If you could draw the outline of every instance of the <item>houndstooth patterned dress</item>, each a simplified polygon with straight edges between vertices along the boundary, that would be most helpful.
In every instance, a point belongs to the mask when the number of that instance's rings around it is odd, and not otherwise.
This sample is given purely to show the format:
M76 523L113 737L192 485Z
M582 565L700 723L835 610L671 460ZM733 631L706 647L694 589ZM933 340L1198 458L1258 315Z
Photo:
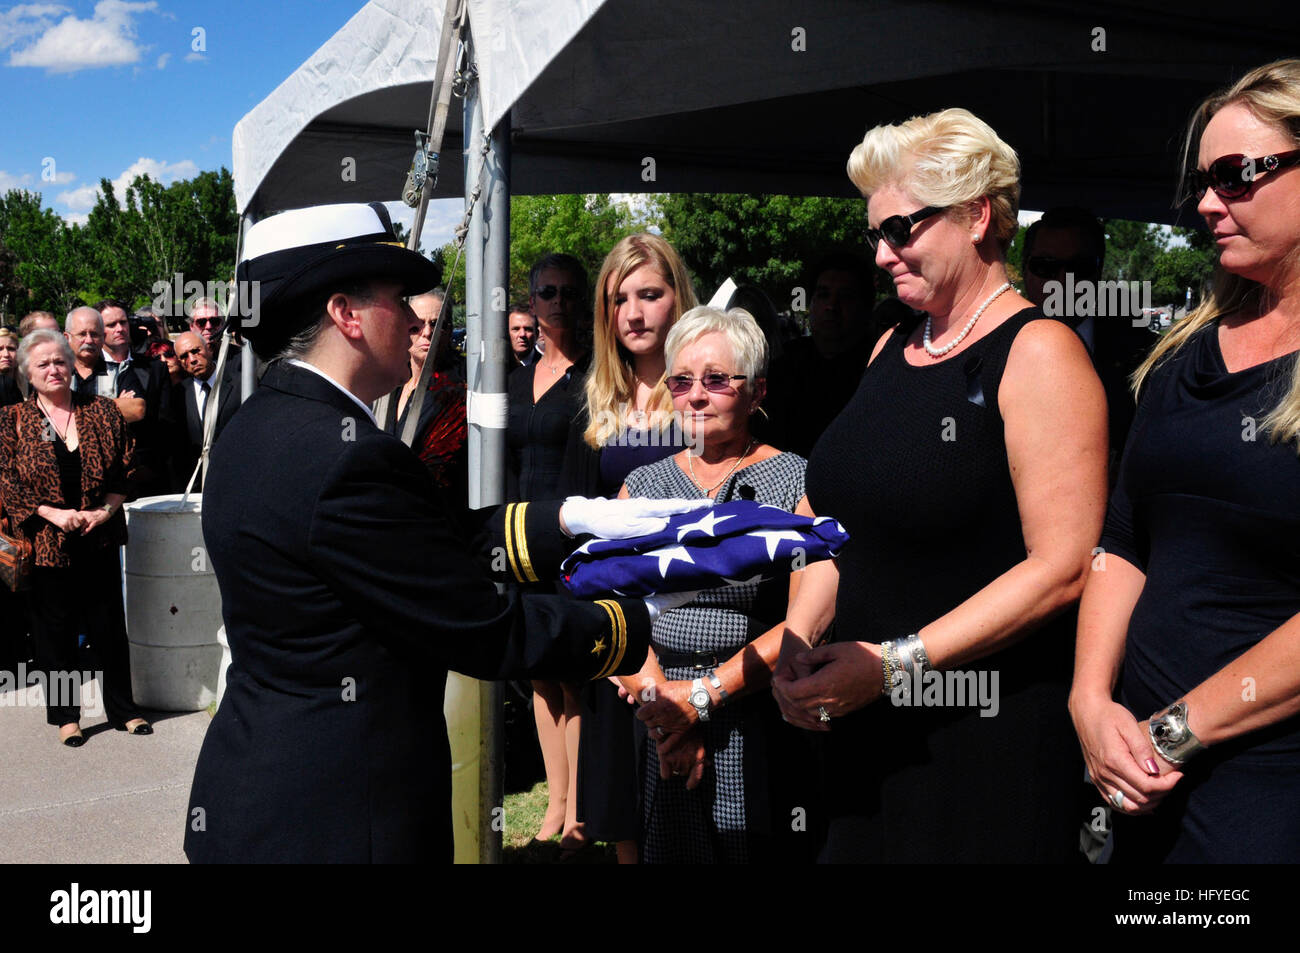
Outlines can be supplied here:
M755 734L763 731L764 707L776 708L769 691L758 691L716 709L704 727L706 745L712 764L698 788L687 792L683 778L660 779L655 745L646 743L643 856L644 863L746 863L750 858L750 839L763 808L756 811L755 799L762 797L752 779L771 770L762 757L767 745ZM652 638L655 647L675 653L716 651L725 658L782 620L789 576L766 583L753 583L703 591L694 602L660 616L653 625ZM714 496L717 503L746 498L792 511L804 495L805 459L793 453L783 453L744 467L729 477ZM631 496L655 498L703 498L704 494L670 457L632 472L625 483ZM667 680L688 680L709 675L713 669L665 668ZM746 766L746 750L760 762Z

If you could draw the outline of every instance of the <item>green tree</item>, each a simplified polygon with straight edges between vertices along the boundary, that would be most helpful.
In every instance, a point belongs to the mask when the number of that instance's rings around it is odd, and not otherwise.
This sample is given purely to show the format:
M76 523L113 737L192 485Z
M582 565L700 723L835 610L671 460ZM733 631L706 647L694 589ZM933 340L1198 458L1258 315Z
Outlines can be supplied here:
M22 315L16 315L16 308L28 299L28 291L16 275L17 256L6 245L0 237L0 324L16 324Z
M41 208L41 194L20 190L10 190L0 202L0 236L14 259L11 283L0 295L10 300L6 307L16 314L39 308L47 309L59 315L83 302L79 290L87 287L93 273L87 258L85 245L78 227L69 225L51 210Z
M516 196L511 198L511 241L507 303L528 298L528 275L533 263L545 253L560 252L575 256L586 265L590 283L594 281L606 254L621 238L654 224L653 220L636 213L625 204L611 199L608 195L576 195ZM443 262L445 285L454 304L465 302L464 255L462 251L458 265L456 245L448 242L429 257ZM463 323L463 312L459 312L458 323Z
M170 285L178 274L183 282L227 281L233 276L238 223L231 174L224 168L164 186L146 175L137 177L125 190L125 202L119 203L108 180L103 180L85 229L94 268L94 293L143 304L153 297L152 288L158 281Z
M132 206L125 207L118 201L110 181L105 178L100 181L100 189L83 231L92 271L92 293L100 297L114 297L130 302L153 282L148 254L140 246L139 238L141 230L138 211ZM141 179L137 179L128 190L129 197Z
M860 199L734 194L672 194L658 197L657 204L665 238L674 245L694 275L699 295L707 299L727 277L762 288L780 310L798 302L792 290L804 280L803 270L819 257L832 249L855 250L870 257L865 239L866 209Z
M1116 280L1133 281L1150 280L1156 259L1165 251L1168 240L1162 229L1157 225L1113 218L1105 223L1107 244L1106 259L1103 269L1102 280Z
M578 258L587 268L590 282L594 281L606 255L620 239L644 228L645 223L637 219L625 204L612 201L609 195L556 195L552 196L519 196L511 198L510 298L526 297L528 292L528 276L532 265L537 259L550 252L566 253Z

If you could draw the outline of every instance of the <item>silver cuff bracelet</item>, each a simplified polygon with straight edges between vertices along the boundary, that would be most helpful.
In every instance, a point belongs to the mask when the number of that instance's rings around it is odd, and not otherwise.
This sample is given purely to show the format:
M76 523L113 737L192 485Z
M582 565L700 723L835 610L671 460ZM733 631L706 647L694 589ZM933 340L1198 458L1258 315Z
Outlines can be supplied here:
M1166 761L1174 765L1178 765L1205 748L1188 727L1186 701L1180 699L1166 709L1151 716L1148 727L1151 741L1156 752Z

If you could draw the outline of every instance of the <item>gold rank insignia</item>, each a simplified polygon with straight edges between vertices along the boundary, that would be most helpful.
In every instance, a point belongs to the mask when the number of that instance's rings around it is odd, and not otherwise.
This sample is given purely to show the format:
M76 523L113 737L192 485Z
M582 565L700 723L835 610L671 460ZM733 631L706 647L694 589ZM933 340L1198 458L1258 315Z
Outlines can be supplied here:
M591 652L595 655L599 655L605 651L606 645L604 640L602 639L596 641Z

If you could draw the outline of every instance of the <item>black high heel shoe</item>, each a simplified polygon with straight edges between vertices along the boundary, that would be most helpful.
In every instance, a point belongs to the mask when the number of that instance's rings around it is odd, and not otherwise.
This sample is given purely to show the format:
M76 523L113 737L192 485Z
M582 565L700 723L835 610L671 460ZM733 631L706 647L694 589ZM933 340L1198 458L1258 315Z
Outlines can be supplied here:
M84 745L86 739L79 729L76 732L66 737L61 737L62 744L71 748L78 748Z

